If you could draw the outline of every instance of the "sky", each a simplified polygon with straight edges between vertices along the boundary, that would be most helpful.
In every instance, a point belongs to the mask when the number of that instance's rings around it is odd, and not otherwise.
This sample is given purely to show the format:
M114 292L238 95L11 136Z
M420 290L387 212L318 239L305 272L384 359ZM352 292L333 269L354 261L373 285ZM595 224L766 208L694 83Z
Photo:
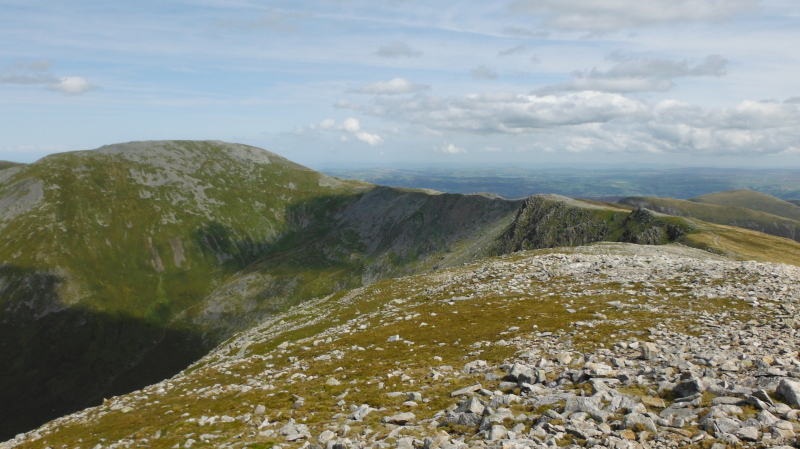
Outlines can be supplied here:
M180 0L95 1L91 0L0 0L0 159L29 162L54 152L91 149L107 144L140 140L209 139L243 143L261 147L313 168L520 166L627 164L800 168L800 2L793 0L319 0L310 1Z

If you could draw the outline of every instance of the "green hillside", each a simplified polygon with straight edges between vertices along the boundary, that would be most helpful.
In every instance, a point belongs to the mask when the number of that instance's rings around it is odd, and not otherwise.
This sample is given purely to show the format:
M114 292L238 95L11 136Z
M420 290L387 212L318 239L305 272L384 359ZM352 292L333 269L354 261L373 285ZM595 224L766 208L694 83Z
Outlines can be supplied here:
M627 206L644 208L664 214L685 217L692 217L706 222L738 227L794 240L800 240L800 222L780 216L739 206L726 206L687 200L681 200L666 198L631 197L620 199L619 203Z
M103 147L94 151L55 154L30 165L5 170L0 192L0 406L15 405L19 412L0 423L0 439L106 397L155 382L178 371L237 330L244 329L263 316L311 297L414 271L416 266L446 265L478 253L481 245L461 245L462 240L479 243L482 233L501 232L519 203L475 195L441 195L412 190L381 188L360 182L334 179L257 148L218 142L141 142Z
M0 161L0 171L17 166L18 166L25 165L20 163L7 161Z
M708 194L689 199L692 201L700 203L731 207L740 207L767 213L794 220L800 221L800 207L790 202L765 194L751 190L745 189L740 190L732 190L721 192Z

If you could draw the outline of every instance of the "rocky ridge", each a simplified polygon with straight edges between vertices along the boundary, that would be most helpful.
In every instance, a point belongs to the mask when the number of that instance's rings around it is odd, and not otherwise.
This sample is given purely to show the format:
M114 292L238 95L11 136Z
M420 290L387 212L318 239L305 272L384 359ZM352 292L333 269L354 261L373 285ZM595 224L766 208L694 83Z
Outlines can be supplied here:
M222 345L178 376L50 423L0 445L2 449L30 447L73 448L171 447L178 448L355 448L580 447L638 448L697 447L774 447L794 444L800 428L800 367L796 319L800 268L786 265L733 261L680 246L645 247L621 244L599 244L586 247L522 253L417 276L388 281L310 301L267 320Z

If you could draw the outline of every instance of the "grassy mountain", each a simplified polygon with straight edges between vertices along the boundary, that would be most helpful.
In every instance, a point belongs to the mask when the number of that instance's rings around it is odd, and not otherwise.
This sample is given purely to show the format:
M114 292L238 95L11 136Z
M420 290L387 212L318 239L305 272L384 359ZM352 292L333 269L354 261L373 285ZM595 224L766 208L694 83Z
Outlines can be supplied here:
M772 257L758 248L791 248L780 253L800 262L800 251L781 240L759 234L756 246L738 230L717 228L690 219L660 216L628 207L545 195L514 201L490 195L457 195L414 189L391 188L332 178L255 147L217 142L164 141L113 145L90 151L56 154L31 164L0 169L0 407L17 411L0 422L0 440L53 418L171 376L227 338L305 300L374 283L382 279L455 266L483 257L528 249L611 241L656 244L677 241L742 257Z
M794 240L800 240L800 221L791 219L761 211L739 206L718 205L690 200L681 200L666 198L630 197L619 200L619 204L642 208L669 215L684 217L692 217L702 221L748 229ZM769 197L774 200L783 202L784 201ZM754 197L746 194L748 198ZM785 203L793 207L790 203Z
M763 212L797 221L800 221L800 207L790 202L762 193L746 189L732 190L708 194L689 199L689 200L700 203L731 207L740 207Z
M8 168L0 172L0 323L0 404L15 404L20 412L0 423L0 439L110 395L160 380L187 365L225 338L269 314L311 297L368 283L384 277L466 260L481 251L481 239L492 240L491 233L499 233L519 203L477 195L441 195L416 190L382 188L359 182L334 179L257 148L218 142L142 142L104 147L94 151L56 154L29 165Z

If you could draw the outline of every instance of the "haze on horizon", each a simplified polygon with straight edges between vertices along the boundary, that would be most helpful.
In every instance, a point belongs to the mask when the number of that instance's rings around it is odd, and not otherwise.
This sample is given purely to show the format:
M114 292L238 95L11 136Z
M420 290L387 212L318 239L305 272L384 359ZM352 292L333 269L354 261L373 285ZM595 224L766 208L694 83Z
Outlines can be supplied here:
M772 167L800 167L800 4L791 0L504 0L500 2L392 0L378 2L361 0L276 1L173 0L128 2L29 0L0 0L0 159L29 162L53 152L89 149L116 142L165 139L211 139L253 144L312 167L541 165L546 164L625 164Z

